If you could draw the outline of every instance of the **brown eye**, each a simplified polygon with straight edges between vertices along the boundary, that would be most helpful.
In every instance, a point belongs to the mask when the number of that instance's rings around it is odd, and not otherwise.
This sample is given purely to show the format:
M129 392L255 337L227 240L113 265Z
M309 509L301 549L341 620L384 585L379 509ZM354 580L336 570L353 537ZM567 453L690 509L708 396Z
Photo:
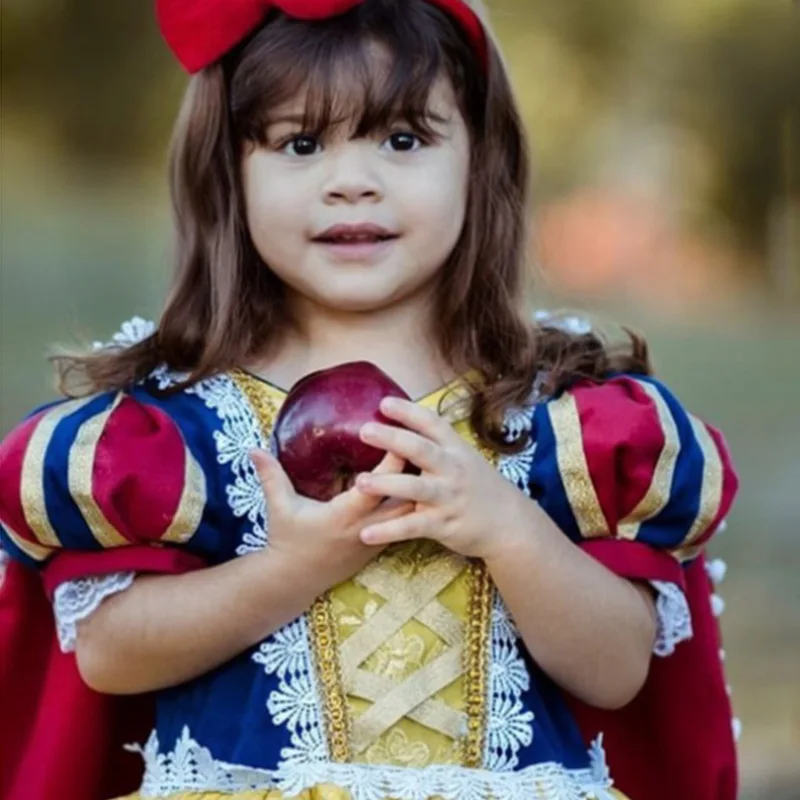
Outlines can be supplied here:
M315 137L308 135L297 135L282 144L281 150L289 155L302 156L308 156L316 154L320 149L320 145L318 141Z
M407 131L399 131L392 133L382 144L395 152L410 152L415 150L422 146L422 142L419 136Z

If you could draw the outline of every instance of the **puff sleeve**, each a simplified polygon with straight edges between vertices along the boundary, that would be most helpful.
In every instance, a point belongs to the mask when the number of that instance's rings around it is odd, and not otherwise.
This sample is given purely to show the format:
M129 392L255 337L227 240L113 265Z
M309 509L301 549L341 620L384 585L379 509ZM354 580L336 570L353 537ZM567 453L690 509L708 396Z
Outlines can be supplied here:
M60 402L36 412L14 429L0 446L0 542L9 555L41 571L46 589L51 595L59 585L69 581L125 571L176 573L196 568L212 560L218 537L212 495L213 476L209 472L196 416L185 396L162 404L140 389L131 392L107 393Z
M683 597L683 565L697 556L728 513L739 484L722 434L690 414L661 382L645 376L618 375L601 384L582 382L536 407L533 418L534 449L530 474L530 493L573 542L625 579L650 581L659 591L660 623L671 603L672 614L689 613ZM671 651L667 641L664 654Z

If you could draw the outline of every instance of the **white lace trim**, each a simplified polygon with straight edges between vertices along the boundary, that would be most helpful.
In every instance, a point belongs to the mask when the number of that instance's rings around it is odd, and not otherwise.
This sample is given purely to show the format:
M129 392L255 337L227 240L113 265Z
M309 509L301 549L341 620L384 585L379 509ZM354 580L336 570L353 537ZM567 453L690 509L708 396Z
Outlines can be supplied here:
M488 714L483 766L492 773L509 773L519 765L519 751L532 743L534 714L523 707L522 694L530 688L530 676L518 648L519 635L510 612L496 589L494 594L490 633L490 660ZM498 463L499 473L529 496L528 478L536 445L529 441L520 453L501 456ZM507 410L504 422L504 435L509 442L530 434L536 397L534 393L526 407Z
M93 349L98 350L109 348L126 348L134 345L144 340L153 334L157 330L155 322L144 319L138 316L135 316L127 321L122 323L120 330L115 333L109 342L103 342L97 341L93 342Z
M589 751L591 766L584 770L567 770L555 763L538 764L514 773L500 773L449 765L435 765L423 768L412 768L331 762L326 760L314 763L285 765L274 772L215 761L210 751L192 738L188 726L184 728L172 751L161 754L157 734L153 732L144 747L130 746L126 749L142 754L145 762L145 777L141 790L142 797L163 797L183 791L214 791L231 792L277 788L289 796L294 796L316 785L331 783L350 792L354 800L384 800L388 795L397 800L427 800L435 796L450 800L553 800L611 800L609 779L601 740L596 741Z
M673 583L660 581L650 581L651 585L657 592L656 606L657 620L657 634L655 643L652 651L656 656L665 657L672 654L679 643L691 639L693 634L690 609L685 594L680 587Z
M226 486L227 501L235 517L247 517L251 527L243 534L242 543L236 549L237 555L243 555L263 549L267 543L267 526L266 505L262 487L248 452L254 449L265 449L268 445L262 436L260 423L255 418L248 403L233 380L225 374L220 374L192 385L186 389L186 393L195 394L221 419L221 430L214 432L213 436L217 451L217 463L222 466L229 464L233 475L233 482ZM162 390L186 380L188 376L162 367L155 370L151 376Z
M321 714L322 704L316 683L306 614L267 637L253 657L254 662L261 664L267 675L278 674L279 687L270 693L266 707L276 728L284 725L290 730L291 746L283 751L279 767L299 766L328 761L329 753ZM253 448L265 449L271 445L263 437L260 424L247 401L233 380L226 375L219 375L198 383L186 390L198 395L208 407L216 412L221 421L221 430L214 432L218 465L230 465L234 481L226 486L227 499L234 516L241 518L246 517L249 524L235 553L240 556L260 550L268 544L268 519L264 493L249 454ZM155 374L160 386L164 388L186 377L163 370Z
M100 576L95 576L68 581L59 585L54 593L53 606L59 644L62 652L66 653L75 651L77 636L77 623L89 617L100 605L108 597L128 589L135 579L135 572L118 572Z
M539 310L534 313L534 318L539 327L558 329L576 336L591 333L592 329L592 324L588 319L574 315L563 314L546 310Z

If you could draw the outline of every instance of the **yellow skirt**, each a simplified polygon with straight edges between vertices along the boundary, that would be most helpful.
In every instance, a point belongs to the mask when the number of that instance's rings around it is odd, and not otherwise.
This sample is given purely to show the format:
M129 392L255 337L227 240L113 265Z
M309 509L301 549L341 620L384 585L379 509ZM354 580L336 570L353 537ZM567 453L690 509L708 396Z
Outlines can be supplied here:
M232 793L216 792L183 792L171 795L166 800L351 800L351 796L346 790L330 785L321 785L305 791L291 798L286 796L276 789L268 790L258 790ZM619 800L628 800L623 794L612 789L609 793ZM139 793L116 800L144 800Z

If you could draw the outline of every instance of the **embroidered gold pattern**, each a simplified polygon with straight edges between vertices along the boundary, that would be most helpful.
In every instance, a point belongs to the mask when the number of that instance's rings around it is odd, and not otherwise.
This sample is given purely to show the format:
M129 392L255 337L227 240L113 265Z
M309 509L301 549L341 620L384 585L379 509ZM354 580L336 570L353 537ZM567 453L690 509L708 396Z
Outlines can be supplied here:
M440 559L431 563L428 568L420 572L409 582L401 593L395 595L387 588L380 589L380 594L390 600L376 611L367 624L360 627L341 644L341 658L345 676L356 669L397 631L437 597L439 593L452 583L464 569L465 563L461 557L443 552ZM383 570L377 566L374 570ZM370 570L370 564L365 569Z
M403 730L396 728L389 733L385 741L376 741L365 753L367 763L375 765L391 764L414 768L421 768L429 765L431 761L430 748L422 742L411 742Z
M351 746L355 756L363 753L391 731L393 726L402 719L413 719L428 728L451 739L460 735L465 726L465 719L462 713L436 698L437 693L454 682L463 673L461 636L457 637L455 646L446 647L452 626L447 625L444 631L429 627L428 639L431 633L438 638L434 644L426 646L421 638L413 633L415 618L433 620L453 614L439 604L437 597L464 573L467 565L462 557L449 553L434 542L409 542L372 562L348 584L352 587L361 585L386 602L374 610L375 600L368 600L364 607L364 622L341 644L340 657L345 690L348 696L372 702L352 723ZM346 593L353 590L346 586L333 590ZM344 616L349 623L354 615L350 613Z
M330 594L326 593L315 601L309 613L309 626L312 654L314 659L323 699L323 715L326 727L330 756L335 761L346 762L350 757L349 733L350 720L340 672L338 653L338 642L330 607ZM278 410L278 403L266 384L240 370L234 370L231 374L232 379L245 396L261 425L263 437L268 441L271 437Z
M463 638L459 635L454 641L438 640L428 646L420 635L410 635L400 630L380 645L376 651L365 661L362 669L352 669L345 682L345 690L348 695L375 703L393 690L398 683L407 679L427 663L438 658L449 644L461 645ZM408 718L453 739L460 737L466 726L466 717L462 712L435 698L431 697L406 713ZM380 605L373 599L368 599L360 612L358 606L344 602L333 593L332 606L335 621L341 629L358 628L374 615ZM435 627L440 617L433 617L433 626L424 620L432 619L426 612L438 601L434 601L415 617L439 636L450 636L452 626L459 623L448 610L442 607L441 613L450 617L444 629ZM367 569L358 575L358 582L380 595L378 576L374 569ZM391 579L389 588L391 592L401 591L403 582L401 576L387 570L382 576ZM369 763L368 753L381 751L381 746L377 743L369 747L365 755ZM399 579L398 585L392 582Z
M423 658L425 650L425 644L421 636L409 635L400 630L387 640L384 644L372 657L375 661L374 670L377 675L397 680L404 677L409 673L420 669L423 665Z
M440 656L424 666L383 696L353 722L352 741L353 753L360 754L386 733L398 722L439 691L452 683L463 672L463 655L460 649L449 649Z
M240 370L233 370L229 375L242 392L259 420L264 438L268 441L272 434L278 407L266 384L254 377Z
M444 606L436 597L416 614L416 618L428 628L436 633L447 645L458 646L463 644L463 625L460 619ZM404 591L407 579L395 571L388 570L364 569L358 576L358 583L374 594L380 595L384 592L389 596L395 596ZM377 605L374 600L369 600L364 610L366 618L377 610ZM340 624L347 624L346 619L341 619ZM361 624L364 620L360 619L356 624Z

